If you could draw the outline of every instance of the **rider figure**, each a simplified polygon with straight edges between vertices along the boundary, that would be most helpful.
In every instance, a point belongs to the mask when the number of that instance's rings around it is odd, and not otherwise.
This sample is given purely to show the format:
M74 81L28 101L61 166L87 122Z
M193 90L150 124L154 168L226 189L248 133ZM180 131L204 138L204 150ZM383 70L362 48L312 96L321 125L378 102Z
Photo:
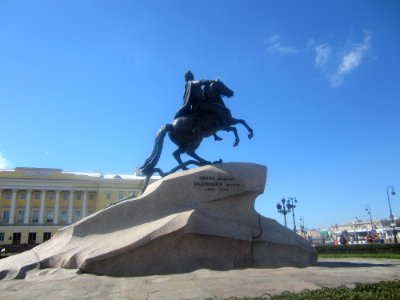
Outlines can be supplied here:
M202 87L205 85L209 85L214 81L210 80L194 80L194 76L191 71L187 71L184 75L185 81L186 82L184 90L183 99L183 105L176 114L175 117L176 118L190 115L194 113L202 113L213 114L215 115L219 113L219 107L208 102L203 95L203 91ZM214 133L214 140L223 140ZM197 125L193 132L197 133L200 129Z
M181 109L176 113L175 118L189 115L194 112L200 111L200 103L205 101L203 94L202 86L206 85L211 83L213 81L207 80L203 80L195 81L193 73L191 71L187 71L184 76L185 80L185 85L183 97L183 105Z

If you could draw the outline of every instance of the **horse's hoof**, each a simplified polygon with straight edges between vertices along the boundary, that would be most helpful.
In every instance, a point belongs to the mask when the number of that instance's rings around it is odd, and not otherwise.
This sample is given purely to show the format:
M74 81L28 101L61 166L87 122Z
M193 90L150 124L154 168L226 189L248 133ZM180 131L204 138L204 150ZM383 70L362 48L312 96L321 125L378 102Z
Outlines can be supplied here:
M248 135L248 138L251 139L252 139L254 135L252 130Z
M235 141L233 145L233 147L239 146L238 145L240 140L238 139L236 140Z

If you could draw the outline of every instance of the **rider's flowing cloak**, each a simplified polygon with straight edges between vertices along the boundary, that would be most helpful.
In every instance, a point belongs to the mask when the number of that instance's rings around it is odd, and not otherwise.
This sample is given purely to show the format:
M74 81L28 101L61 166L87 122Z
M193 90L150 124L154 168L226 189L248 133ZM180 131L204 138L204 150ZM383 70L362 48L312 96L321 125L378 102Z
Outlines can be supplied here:
M196 96L192 94L193 89L192 88L193 84L195 84L199 81L188 81L185 85L183 100L183 104L182 106L176 114L174 118L186 116L190 114L193 110L193 96Z

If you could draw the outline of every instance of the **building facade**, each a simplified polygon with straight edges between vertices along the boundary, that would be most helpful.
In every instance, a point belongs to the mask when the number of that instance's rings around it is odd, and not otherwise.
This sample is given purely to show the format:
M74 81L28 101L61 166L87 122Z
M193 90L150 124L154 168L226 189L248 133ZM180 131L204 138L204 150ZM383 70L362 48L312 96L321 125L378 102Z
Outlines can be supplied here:
M339 238L344 232L348 237L350 243L365 243L368 236L375 236L382 242L394 242L394 232L395 232L398 241L400 238L399 234L400 230L400 218L395 218L393 223L389 219L369 220L361 220L356 218L356 219L350 222L340 224L336 224L330 227L329 231L334 240L339 240ZM396 229L393 232L393 228Z
M73 172L65 172L60 169L30 168L16 168L9 170L0 170L0 245L39 244L51 238L57 230L108 206L114 202L132 196L137 196L140 192L144 182L144 177L138 175L137 171L133 174L113 174Z

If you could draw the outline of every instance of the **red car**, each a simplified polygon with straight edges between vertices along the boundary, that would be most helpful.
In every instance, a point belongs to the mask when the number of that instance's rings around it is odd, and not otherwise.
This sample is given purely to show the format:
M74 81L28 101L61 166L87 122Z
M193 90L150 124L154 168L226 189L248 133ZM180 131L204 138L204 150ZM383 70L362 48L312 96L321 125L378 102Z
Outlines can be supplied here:
M367 242L371 243L375 243L379 242L380 239L379 238L377 235L368 235L367 238Z

